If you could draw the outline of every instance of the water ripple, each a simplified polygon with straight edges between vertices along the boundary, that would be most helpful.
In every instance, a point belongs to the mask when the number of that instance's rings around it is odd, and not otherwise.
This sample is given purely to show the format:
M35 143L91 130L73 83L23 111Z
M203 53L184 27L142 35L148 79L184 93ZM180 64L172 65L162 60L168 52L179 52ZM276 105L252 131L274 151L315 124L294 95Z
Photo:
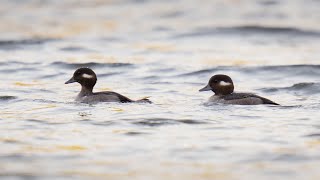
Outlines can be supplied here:
M259 89L265 92L270 92L285 91L289 92L298 93L298 92L311 95L312 94L318 94L320 91L320 83L306 82L301 82L288 87L276 88L265 88Z
M0 101L7 101L15 99L17 99L17 97L15 96L0 96Z
M81 67L89 67L93 68L106 67L125 67L132 66L132 64L128 63L98 63L94 62L84 63L72 63L58 62L54 62L50 64L53 66L56 66L65 68L70 69L75 69Z
M12 40L1 40L0 43L0 49L10 50L19 49L21 48L21 46L34 45L40 45L45 43L48 42L53 41L58 39L52 39L46 38L48 39L30 39Z
M203 121L187 119L181 119L183 120L177 119L159 118L149 118L145 119L134 122L134 124L139 125L155 127L154 126L170 125L182 123L183 124L204 124L205 122Z
M210 28L206 27L202 28L198 28L194 30L191 32L175 35L174 38L183 38L188 37L205 36L224 35L251 36L257 35L270 36L283 36L298 37L296 36L303 37L307 37L320 38L320 32L316 31L308 30L303 30L298 28L288 27L272 27L252 25L246 25L246 26L224 27L214 27Z

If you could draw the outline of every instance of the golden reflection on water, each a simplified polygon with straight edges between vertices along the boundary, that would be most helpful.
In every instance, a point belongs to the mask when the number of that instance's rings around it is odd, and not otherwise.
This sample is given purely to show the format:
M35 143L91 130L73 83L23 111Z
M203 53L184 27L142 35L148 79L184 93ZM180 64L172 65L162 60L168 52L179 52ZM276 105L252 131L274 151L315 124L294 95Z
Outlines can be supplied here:
M88 148L80 145L57 145L53 146L29 145L23 145L20 150L19 150L15 153L55 153L72 152L77 152L84 151L88 150Z
M34 113L35 110L40 110L54 108L59 107L57 105L53 104L46 104L48 105L44 105L33 107L30 109L25 110L25 112L29 112L28 111L32 113Z
M55 147L60 150L75 151L83 151L88 149L89 148L79 145L60 145Z
M320 149L320 139L315 139L317 140L311 140L306 142L306 145L310 148L316 149Z
M31 82L33 83L29 82L15 82L14 85L17 86L26 87L37 86L44 85L36 81Z
M133 48L141 49L145 51L158 52L174 52L176 51L176 47L174 45L166 43L158 43L154 42L156 43L146 43L142 44L142 43L137 44L133 44Z
M232 59L221 59L211 58L207 58L205 59L201 59L199 60L201 63L213 66L219 65L236 66L240 66L249 65L253 63L249 60Z
M221 171L219 165L208 164L202 163L183 163L161 162L160 164L142 168L136 167L132 168L135 170L130 170L124 173L122 172L115 172L109 171L108 173L99 171L86 171L72 170L64 171L64 174L68 175L84 177L92 178L105 179L105 178L112 179L126 179L130 178L133 179L146 177L154 179L168 179L168 180L180 178L182 179L191 180L197 179L208 180L217 179L226 180L237 179L229 172ZM91 166L97 165L107 167L126 167L126 161L92 161L83 163L82 166ZM187 167L183 173L179 173L180 167ZM152 173L152 176L147 175ZM158 166L162 168L160 170Z
M111 108L112 111L119 112L124 112L124 109L120 108L116 108L115 107Z

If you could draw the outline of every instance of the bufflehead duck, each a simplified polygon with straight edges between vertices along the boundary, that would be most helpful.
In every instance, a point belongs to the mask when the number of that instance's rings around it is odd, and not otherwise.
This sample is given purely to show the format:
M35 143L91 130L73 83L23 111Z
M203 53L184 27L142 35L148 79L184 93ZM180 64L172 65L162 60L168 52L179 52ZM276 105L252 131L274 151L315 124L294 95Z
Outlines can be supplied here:
M108 102L119 102L123 103L136 102L140 102L151 103L150 99L145 98L135 101L115 92L110 91L98 92L93 92L93 87L95 86L97 79L97 77L94 71L89 68L78 68L74 73L72 78L66 82L64 83L67 84L77 82L82 86L81 90L76 99L76 101L87 103Z
M235 93L234 91L234 87L232 79L229 76L225 75L219 74L211 77L208 83L208 85L198 91L207 91L211 90L216 94L211 97L210 96L209 102L213 102L227 104L248 105L269 104L276 105L280 105L270 100L251 93Z

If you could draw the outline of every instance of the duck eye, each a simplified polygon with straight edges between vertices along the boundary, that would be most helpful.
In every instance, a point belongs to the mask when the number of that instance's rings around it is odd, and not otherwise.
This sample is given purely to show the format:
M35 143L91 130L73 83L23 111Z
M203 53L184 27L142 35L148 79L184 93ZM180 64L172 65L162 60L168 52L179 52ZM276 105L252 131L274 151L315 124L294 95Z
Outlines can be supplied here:
M218 83L218 80L214 80L214 83Z

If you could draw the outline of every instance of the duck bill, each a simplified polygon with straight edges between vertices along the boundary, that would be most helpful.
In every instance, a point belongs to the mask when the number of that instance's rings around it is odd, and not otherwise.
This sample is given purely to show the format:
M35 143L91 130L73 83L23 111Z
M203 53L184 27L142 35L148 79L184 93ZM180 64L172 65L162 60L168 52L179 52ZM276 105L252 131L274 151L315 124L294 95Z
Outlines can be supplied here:
M68 84L76 82L76 81L72 76L72 78L65 82L65 84Z
M201 91L199 92L205 91L209 91L213 89L208 85L206 86L198 91Z

